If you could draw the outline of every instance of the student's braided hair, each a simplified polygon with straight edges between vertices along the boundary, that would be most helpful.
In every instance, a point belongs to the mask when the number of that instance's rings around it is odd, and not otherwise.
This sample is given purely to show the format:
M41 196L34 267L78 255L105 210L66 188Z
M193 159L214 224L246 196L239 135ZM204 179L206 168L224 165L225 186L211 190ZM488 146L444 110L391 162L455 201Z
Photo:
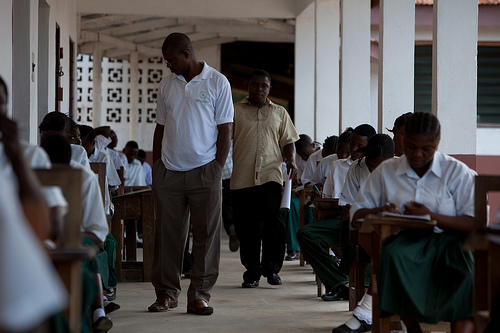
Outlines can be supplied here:
M440 139L441 129L440 123L437 117L431 113L427 112L416 112L406 120L405 129L404 135L410 134L424 134L428 136L433 139Z
M338 142L350 143L351 137L354 130L350 127L348 127L339 137Z
M383 134L374 134L368 141L367 145L364 147L359 149L362 153L361 157L358 161L358 167L363 157L365 157L368 159L374 159L380 156L388 157L389 158L394 156L394 143L392 139L389 135Z
M323 145L323 149L325 149L330 152L335 153L337 149L339 139L340 138L334 135L326 138Z
M398 128L403 127L404 130L404 127L408 118L412 116L414 114L411 112L407 112L407 113L400 115L394 122L393 128ZM386 128L389 132L393 133L394 131L391 129Z

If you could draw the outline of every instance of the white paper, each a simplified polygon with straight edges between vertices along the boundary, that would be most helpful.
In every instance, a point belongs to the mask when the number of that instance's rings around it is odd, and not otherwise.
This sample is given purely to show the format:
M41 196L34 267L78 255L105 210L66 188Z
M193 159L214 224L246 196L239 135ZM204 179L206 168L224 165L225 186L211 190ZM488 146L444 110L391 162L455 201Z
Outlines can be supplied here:
M292 180L291 179L289 174L287 175L287 179L285 182L285 187L283 193L281 204L281 208L290 209L291 199Z

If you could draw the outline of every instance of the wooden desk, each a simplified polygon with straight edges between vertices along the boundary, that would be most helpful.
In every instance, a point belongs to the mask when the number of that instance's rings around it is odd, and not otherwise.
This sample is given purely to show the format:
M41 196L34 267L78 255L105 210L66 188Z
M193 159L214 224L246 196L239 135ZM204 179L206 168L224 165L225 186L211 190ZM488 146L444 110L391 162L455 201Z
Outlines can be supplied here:
M432 229L436 225L436 221L426 221L409 219L394 217L383 217L375 215L368 215L365 219L359 231L358 238L358 242L371 257L372 268L371 269L372 301L373 316L372 333L387 333L391 331L391 317L381 318L378 317L379 307L376 273L382 245L385 240L391 235L397 231L404 228L421 229Z
M482 229L470 235L466 242L464 247L469 250L473 250L475 257L474 305L474 322L476 332L483 332L488 324L491 320L491 312L494 301L500 297L500 267L498 264L500 261L500 224L495 224L487 228Z
M118 281L150 281L151 277L153 253L154 235L154 207L153 196L150 188L145 190L137 191L118 196L112 199L115 209L112 221L111 233L117 242L116 269ZM143 262L137 262L136 257L136 221L142 218L143 230ZM127 239L125 245L123 235L124 225L127 229ZM123 253L124 244L126 249L126 253ZM127 261L122 261L124 254Z

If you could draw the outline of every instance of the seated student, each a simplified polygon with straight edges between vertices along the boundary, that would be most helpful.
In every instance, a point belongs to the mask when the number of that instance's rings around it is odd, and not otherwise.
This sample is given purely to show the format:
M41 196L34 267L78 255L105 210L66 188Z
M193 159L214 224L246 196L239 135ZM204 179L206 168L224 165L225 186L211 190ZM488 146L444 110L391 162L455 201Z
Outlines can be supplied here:
M134 141L128 141L123 150L128 162L128 176L125 182L125 186L147 186L141 164L137 159L139 149L138 144Z
M300 256L299 246L295 236L300 224L300 199L297 197L291 198L290 211L284 211L284 219L286 226L286 236L287 254L284 260L289 261L298 260ZM300 183L300 179L308 160L311 155L320 149L312 139L306 134L299 135L299 140L294 143L297 155L302 158L296 158L297 172L297 177L298 183ZM312 209L309 207L305 207L305 223L312 221ZM287 181L288 177L286 171L286 164L284 156L282 166L283 181Z
M128 166L128 162L126 156L122 153L115 150L118 142L118 139L115 131L111 130L108 126L109 131L105 134L98 132L98 134L102 134L107 137L111 140L106 149L106 150L113 162L118 171L122 166L124 168L124 172L123 176L126 180L128 177L127 172Z
M397 118L396 119L393 126L392 130L386 129L393 134L393 138L395 146L395 156L398 157L402 156L404 153L403 140L404 128L406 121L413 113L412 112L408 112L404 114L403 114Z
M320 149L307 134L300 134L299 139L294 143L297 157L298 155L301 158L296 158L297 172L297 178L299 181L310 155Z
M311 184L316 184L318 188L322 189L323 185L330 170L334 162L339 159L344 159L350 156L350 151L349 144L353 129L349 127L339 136L335 145L335 154L332 154L324 158L318 165L310 181Z
M109 191L110 190L114 191L121 183L117 172L113 163L108 154L104 151L100 149L96 148L97 137L102 137L102 135L96 136L96 133L92 127L85 125L79 125L81 136L82 141L82 145L86 151L90 162L99 162L106 163L106 182L108 190L105 195L105 206L106 214L111 214L110 209L112 203L110 198Z
M450 321L452 332L473 332L473 260L472 253L463 249L464 237L472 230L474 222L474 183L476 173L461 162L437 151L440 138L440 123L433 114L425 112L416 112L406 122L403 140L405 154L400 158L391 160L379 166L362 186L351 209L351 219L353 227L359 227L362 222L358 220L369 214L376 214L384 211L399 212L410 215L430 215L431 219L437 221L437 226L434 231L403 230L397 234L390 236L382 246L377 273L377 279L380 313L381 317L396 314L401 317L409 332L421 332L418 322L436 323L440 321Z
M60 112L53 111L47 114L43 119L39 126L40 134L40 141L42 141L46 138L52 135L61 135L68 140L71 136L72 121L69 117L64 114ZM89 161L85 149L81 146L75 144L71 144L71 160L76 162L90 170L91 170Z
M337 147L338 137L334 136L330 136L325 139L322 149L318 150L312 154L308 158L304 169L300 177L301 184L306 184L310 183L312 177L319 163L325 158L335 153Z
M48 209L40 190L38 181L30 169L23 156L16 123L7 117L7 88L2 78L0 77L0 163L0 274L1 278L0 291L0 332L29 332L38 330L45 331L51 330L50 324L45 321L61 312L68 305L68 295L41 243L49 234L49 224Z
M334 162L324 184L323 191L324 196L328 198L339 198L345 181L345 177L351 164L359 158L361 154L358 149L365 147L370 137L376 134L375 128L368 124L363 124L358 126L354 129L349 142L350 150L351 154L348 158L335 161Z
M139 149L137 159L141 162L145 179L147 185L150 186L152 185L152 169L150 165L146 161L146 153L143 149Z
M82 141L80 133L79 125L74 121L71 118L70 120L70 130L69 135L67 139L70 144L80 146L82 145Z
M339 244L342 221L338 219L316 221L306 226L302 227L297 233L297 238L301 248L307 259L326 288L326 294L321 296L324 301L335 301L344 299L348 297L348 290L345 286L348 280L347 274L340 270L333 257L327 252L329 248ZM368 143L368 138L376 134L375 129L369 125L365 124L357 127L353 131L350 142L350 157L355 161L362 156L362 151L357 149L365 147ZM347 164L347 170L343 173L344 177L338 176L335 179L335 188L340 188L338 198L344 185L347 172L352 162L348 163L338 163L346 160L339 160L335 162L330 174L334 172L341 173ZM323 234L325 229L328 230L328 234ZM341 256L340 250L337 255Z
M112 327L112 322L106 315L104 308L102 291L108 288L107 282L109 275L108 261L107 254L104 249L104 244L109 231L101 195L97 178L92 171L75 162L70 160L71 152L71 148L65 138L59 135L53 135L45 138L40 144L47 152L53 164L64 164L69 165L74 168L82 170L82 185L81 192L82 214L82 222L81 227L83 244L95 248L98 253L96 257L91 261L84 262L84 268L85 272L92 272L97 288L91 307L92 313L92 323L93 331L106 332ZM88 322L86 316L83 316L82 328L86 331L90 328L85 326ZM86 309L83 309L85 314Z

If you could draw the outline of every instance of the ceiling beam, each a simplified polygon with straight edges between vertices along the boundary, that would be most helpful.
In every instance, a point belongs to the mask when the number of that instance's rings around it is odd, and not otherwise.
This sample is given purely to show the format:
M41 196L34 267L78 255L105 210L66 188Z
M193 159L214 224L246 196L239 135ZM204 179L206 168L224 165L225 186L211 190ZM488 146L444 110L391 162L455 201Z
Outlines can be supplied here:
M161 54L161 50L137 44L114 37L104 34L88 31L80 31L80 38L85 41L89 41L100 42L109 44L113 45L116 49L122 49L130 51L138 51L144 55L152 57L156 57Z
M173 18L158 18L156 19L148 20L117 27L106 28L99 30L99 32L113 36L123 36L145 31L153 30L159 28L175 25L177 24L177 19Z
M87 42L78 46L78 53L92 55L94 48L94 46L95 42ZM102 43L101 44L101 50L105 51L106 50L114 48L114 46L110 44Z
M81 13L126 14L172 17L186 17L231 18L247 18L251 17L274 18L280 19L285 18L294 18L304 10L306 1L309 3L313 0L254 0L250 1L246 0L206 0L202 1L196 0L171 1L159 0L143 0L139 1L135 0L77 0L77 11Z
M195 25L178 25L180 26L162 28L142 33L135 34L122 38L125 40L136 43L148 42L153 40L160 39L164 39L170 34L174 32L178 32L186 34L193 33L195 32Z
M239 19L238 21L246 23L252 25L264 28L270 30L281 32L289 34L294 34L295 32L295 28L294 26L287 23L282 20L266 19Z
M209 39L213 39L219 37L219 35L215 33L194 33L190 34L187 34L190 39L192 43L194 43ZM144 43L140 43L142 45L155 48L161 48L162 45L165 38L164 37Z
M230 43L236 41L237 39L233 37L219 37L217 38L209 39L201 41L195 42L193 44L193 48L197 49L201 49L212 46L226 43Z
M97 18L85 19L85 15L81 17L81 30L90 30L124 23L138 21L147 17L148 16L134 15L105 15ZM98 12L92 11L94 13Z

